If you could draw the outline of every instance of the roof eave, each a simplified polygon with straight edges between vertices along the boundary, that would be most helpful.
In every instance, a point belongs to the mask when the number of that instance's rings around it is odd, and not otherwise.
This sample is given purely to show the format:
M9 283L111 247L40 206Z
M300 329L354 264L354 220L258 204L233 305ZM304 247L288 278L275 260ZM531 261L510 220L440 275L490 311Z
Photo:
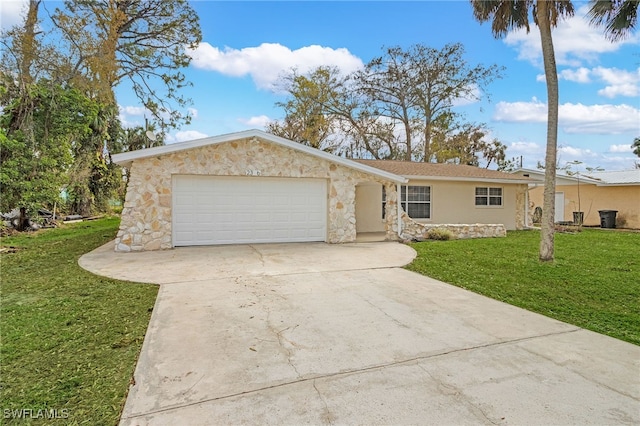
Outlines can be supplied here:
M511 184L525 184L536 183L530 180L516 179L501 179L497 178L477 177L458 177L436 176L412 175L405 175L403 176L411 180L426 180L449 181L474 182L506 183Z
M254 129L245 131L233 133L174 144L117 154L113 155L112 159L115 163L128 168L135 160L160 156L187 150L239 140L253 138L257 138L296 150L353 169L396 183L406 183L407 179L402 176L388 172L347 159L274 135L259 130Z

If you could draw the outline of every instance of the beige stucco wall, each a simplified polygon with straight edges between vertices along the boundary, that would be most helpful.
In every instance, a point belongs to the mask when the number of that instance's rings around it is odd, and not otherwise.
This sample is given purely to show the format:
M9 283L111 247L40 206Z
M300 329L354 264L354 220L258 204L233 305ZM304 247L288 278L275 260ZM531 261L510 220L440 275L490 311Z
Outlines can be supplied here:
M600 226L599 210L618 210L616 221L617 227L640 229L640 185L630 186L599 186L580 183L580 208L584 213L584 226ZM573 212L578 210L578 185L557 185L555 191L564 193L564 221L573 221ZM543 206L543 185L529 189L529 198L533 208Z
M134 161L130 168L126 198L121 217L121 224L116 240L116 251L133 251L167 249L172 247L172 226L171 205L172 175L181 174L227 176L245 176L248 170L257 171L264 177L299 177L327 179L328 201L327 242L338 243L355 241L356 235L356 218L355 214L356 184L372 180L382 184L382 179L302 152L258 139L252 138L203 147ZM387 224L388 238L393 238L393 224ZM396 215L391 214L388 221L397 220Z
M410 180L408 185L418 185L431 186L431 219L415 219L417 223L432 224L503 224L507 230L521 229L525 226L526 184L513 184L447 181ZM356 191L356 206L357 228L358 232L376 232L385 228L381 216L382 191L380 185L367 184L359 186ZM481 207L475 206L475 190L476 186L503 187L503 206L497 207Z
M382 217L382 185L372 182L367 182L358 185L356 188L356 229L358 233L377 232L385 232L385 221Z

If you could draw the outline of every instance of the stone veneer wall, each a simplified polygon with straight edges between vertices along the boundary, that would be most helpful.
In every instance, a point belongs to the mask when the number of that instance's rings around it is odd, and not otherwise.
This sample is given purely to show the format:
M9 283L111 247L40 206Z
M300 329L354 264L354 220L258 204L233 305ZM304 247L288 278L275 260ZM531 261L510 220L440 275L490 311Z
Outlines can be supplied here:
M504 224L427 224L419 223L410 218L404 211L401 212L402 230L399 237L404 240L413 240L420 241L428 239L428 234L431 229L445 229L452 233L454 239L486 238L501 237L506 237L507 233ZM524 229L527 225L526 211L525 204L526 200L527 184L517 186L515 203L516 205L515 217L516 229ZM397 227L397 220L394 219L392 233L398 236ZM396 212L396 192L394 189L393 196L393 208Z
M227 176L244 176L248 170L259 170L262 177L291 177L322 178L328 180L328 228L327 243L353 242L356 238L355 213L355 185L362 181L376 181L389 186L387 193L395 197L395 186L373 176L291 149L255 138L251 138L193 149L134 161L130 169L126 197L121 217L121 225L115 241L115 251L134 251L168 249L172 247L172 175L181 174ZM387 235L388 239L397 239L397 233L393 235L392 225L387 225ZM397 214L391 213L387 221L396 221Z
M502 224L424 224L416 222L409 217L403 210L401 216L403 227L400 238L404 240L423 241L429 239L428 232L433 229L445 229L452 233L454 239L486 238L497 237L506 237L506 227Z
M528 223L526 203L527 197L528 185L524 184L518 186L516 190L516 229L520 230L524 229L531 224ZM533 212L529 212L530 216Z

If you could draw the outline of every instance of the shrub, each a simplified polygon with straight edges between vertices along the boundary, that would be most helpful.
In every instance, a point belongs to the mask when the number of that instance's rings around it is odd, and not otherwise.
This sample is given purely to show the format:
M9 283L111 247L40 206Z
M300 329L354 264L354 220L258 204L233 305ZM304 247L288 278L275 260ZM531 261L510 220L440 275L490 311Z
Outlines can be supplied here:
M451 231L448 230L443 228L432 228L434 229L430 229L427 233L427 237L428 239L445 241L453 239L454 237Z

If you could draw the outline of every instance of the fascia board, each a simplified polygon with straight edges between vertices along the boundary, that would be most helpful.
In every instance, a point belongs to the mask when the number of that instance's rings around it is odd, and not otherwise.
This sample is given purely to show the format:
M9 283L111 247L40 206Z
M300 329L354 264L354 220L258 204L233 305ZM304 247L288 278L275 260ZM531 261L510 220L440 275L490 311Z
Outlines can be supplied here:
M406 183L407 179L401 176L355 162L351 160L341 157L295 142L255 129L178 143L128 152L116 154L112 156L112 160L117 164L127 167L135 160L154 157L187 150L239 140L253 138L258 138L264 140L332 162L353 169L397 183Z
M470 182L485 182L494 183L517 184L531 184L537 182L530 180L523 180L501 179L476 177L456 177L434 176L424 176L420 175L416 176L412 175L407 175L403 176L411 180L418 180L441 181L447 181Z

